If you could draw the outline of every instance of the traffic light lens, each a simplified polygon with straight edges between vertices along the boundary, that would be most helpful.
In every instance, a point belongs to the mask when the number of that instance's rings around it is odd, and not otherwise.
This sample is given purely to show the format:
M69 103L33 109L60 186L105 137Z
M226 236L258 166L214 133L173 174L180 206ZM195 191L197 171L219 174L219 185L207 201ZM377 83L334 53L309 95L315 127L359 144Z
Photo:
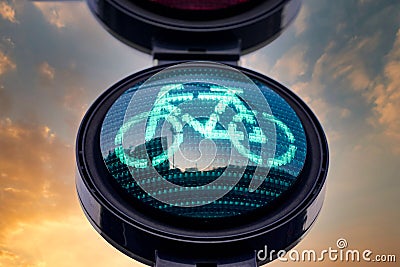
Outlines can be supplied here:
M211 219L238 216L267 207L289 194L305 164L307 145L304 129L300 120L296 113L284 99L263 82L249 78L235 69L216 63L197 62L177 65L166 69L146 80L136 83L124 92L110 108L102 124L100 143L103 158L115 188L131 202L150 209L182 217Z
M203 10L207 10L211 11L216 10L223 9L236 6L237 5L249 2L252 0L221 0L217 1L209 0L194 0L190 1L184 0L150 0L150 2L156 3L171 8L182 10L189 10L194 11Z

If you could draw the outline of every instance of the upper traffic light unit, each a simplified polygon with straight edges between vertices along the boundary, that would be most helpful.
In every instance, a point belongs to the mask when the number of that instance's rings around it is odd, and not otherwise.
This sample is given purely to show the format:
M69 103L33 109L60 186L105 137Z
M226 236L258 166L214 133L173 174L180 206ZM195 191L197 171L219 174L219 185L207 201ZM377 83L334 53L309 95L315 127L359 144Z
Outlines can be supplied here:
M267 44L273 40L294 20L300 8L300 0L270 0L264 1L260 0L200 1L127 0L88 0L88 4L91 10L107 29L117 38L131 46L147 53L153 54L154 58L159 60L173 62L180 60L202 60L227 61L234 62L239 60L240 55L253 51Z
M123 79L104 92L91 106L83 119L77 136L76 153L78 172L76 181L79 198L86 216L99 233L112 245L133 258L149 265L175 267L195 266L212 267L257 266L273 260L277 251L289 249L298 243L315 221L323 203L328 165L328 147L324 132L317 119L304 102L286 87L259 73L236 65L241 55L255 50L276 38L296 16L300 7L300 1L256 0L185 1L181 0L87 0L89 7L106 28L117 38L142 51L152 54L158 65L131 75ZM272 257L260 257L260 253L266 246Z

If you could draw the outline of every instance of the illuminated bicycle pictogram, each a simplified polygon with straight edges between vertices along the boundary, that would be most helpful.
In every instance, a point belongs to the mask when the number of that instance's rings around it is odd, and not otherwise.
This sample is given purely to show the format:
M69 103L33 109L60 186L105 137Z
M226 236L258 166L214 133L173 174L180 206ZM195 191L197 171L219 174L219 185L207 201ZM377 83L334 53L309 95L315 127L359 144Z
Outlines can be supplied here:
M284 165L292 161L296 153L295 138L288 126L268 112L261 112L262 118L280 128L285 134L289 144L287 151L277 157L273 154L268 158L262 157L261 153L256 153L243 144L245 138L248 143L261 145L270 141L258 123L256 110L251 110L240 96L244 91L239 88L233 88L212 84L208 84L209 92L202 91L195 93L184 91L184 84L179 83L162 86L151 111L138 114L125 121L115 137L115 152L120 161L130 167L141 169L152 167L156 167L165 162L177 152L184 139L183 128L186 124L205 139L230 141L237 152L257 166L262 166L270 168ZM125 150L123 145L124 135L143 120L147 120L145 132L145 142L149 142L155 138L157 129L163 122L167 122L172 126L174 134L172 144L151 160L147 158L137 158ZM211 102L216 103L211 114L202 114L209 118L204 122L199 121L195 116L182 110L178 104L184 102L196 100L207 104ZM179 206L194 206L207 204L221 197L234 187L241 177L234 179L227 177L225 178L231 180L230 185L224 193L208 197L208 200L187 204L179 204ZM235 109L236 113L227 125L226 129L217 129L217 125L228 107ZM266 178L266 174L262 179L251 181L249 188L250 192L255 191ZM162 188L168 188L172 191L183 188L164 180L160 186ZM238 123L245 123L250 126L249 132L238 130ZM201 187L192 187L191 191L208 189L213 186L209 184ZM169 200L160 198L157 193L152 193L142 187L146 192L164 202Z
M244 140L244 132L236 130L236 123L243 120L250 124L258 125L253 111L244 106L241 99L236 95L244 92L239 89L225 88L215 85L210 88L211 94L200 92L197 98L203 100L214 100L219 101L215 108L215 112L209 115L209 120L204 124L200 122L188 113L181 114L181 109L173 104L175 101L182 101L193 100L194 96L193 93L183 93L180 95L169 96L168 92L172 90L179 90L183 89L183 84L174 84L163 87L155 104L153 109L149 112L145 112L132 117L129 121L121 127L115 139L115 145L121 145L124 134L132 127L142 120L148 119L146 131L146 141L150 141L155 135L156 128L160 120L164 119L173 125L175 132L173 145L166 151L154 158L152 162L152 166L157 166L165 161L174 153L179 149L179 145L183 142L183 135L182 130L185 122L205 138L212 139L230 140L239 153L255 163L260 164L266 164L269 166L278 166L283 165L291 161L294 157L296 150L294 135L286 124L268 113L263 112L263 117L282 129L291 143L286 153L277 157L264 162L260 156L255 154L246 148L239 142ZM229 104L233 104L237 110L241 110L233 119L229 125L228 130L217 130L216 125L219 120L219 115L221 115ZM148 159L137 159L125 153L122 146L117 146L116 152L121 161L132 167L139 168L144 168L148 167ZM255 143L267 143L267 138L260 127L254 126L252 130L248 135L249 141Z

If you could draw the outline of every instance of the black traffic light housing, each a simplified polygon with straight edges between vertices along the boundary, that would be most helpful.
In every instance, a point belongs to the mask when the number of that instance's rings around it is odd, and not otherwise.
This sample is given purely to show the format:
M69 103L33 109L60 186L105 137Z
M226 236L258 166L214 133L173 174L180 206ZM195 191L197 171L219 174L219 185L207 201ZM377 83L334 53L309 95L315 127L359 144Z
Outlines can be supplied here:
M277 38L296 16L300 8L301 1L297 0L250 0L234 6L230 9L224 8L212 11L206 10L182 10L165 7L148 0L141 1L129 0L87 0L90 9L100 21L116 38L137 49L153 55L155 59L168 62L176 62L180 60L205 60L223 62L237 62L241 55L254 51Z
M89 109L81 124L76 145L78 173L76 182L79 198L86 216L98 232L111 244L129 256L146 264L159 267L174 266L213 267L258 266L274 259L261 254L266 246L269 251L275 250L271 257L275 257L278 250L287 250L296 245L312 226L321 209L325 191L325 182L328 166L328 148L323 129L310 109L291 91L277 82L261 74L248 69L236 66L240 56L255 50L275 40L296 16L300 8L300 0L255 0L233 1L231 6L213 10L198 8L187 10L183 8L167 7L168 3L174 1L130 0L87 0L89 8L109 32L128 45L152 55L159 65L134 74L116 83L97 99ZM99 145L102 125L113 103L135 84L145 81L154 75L179 62L214 61L228 64L251 79L266 85L289 104L296 113L304 127L307 140L307 156L304 167L299 176L299 182L269 210L256 216L240 217L237 223L225 229L220 227L201 229L193 227L189 224L184 227L162 216L154 216L135 206L118 193L110 182L110 174L101 156L102 152ZM162 6L159 2L167 3Z

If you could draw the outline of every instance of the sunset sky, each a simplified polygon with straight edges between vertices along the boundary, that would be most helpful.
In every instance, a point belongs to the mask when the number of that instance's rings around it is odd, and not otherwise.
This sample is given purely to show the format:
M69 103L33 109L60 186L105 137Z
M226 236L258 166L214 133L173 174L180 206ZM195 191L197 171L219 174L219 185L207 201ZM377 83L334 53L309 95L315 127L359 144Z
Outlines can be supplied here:
M113 248L92 228L80 208L75 188L74 146L76 133L82 116L93 101L111 85L130 74L152 66L151 57L126 46L115 39L102 28L91 14L84 2L33 2L22 0L0 0L0 266L37 267L95 266L99 267L118 266L126 267L142 266ZM267 266L397 266L400 259L400 173L400 73L400 0L304 0L299 16L286 32L272 44L242 58L241 64L271 77L293 89L312 109L320 120L326 132L331 154L325 203L316 224L296 249L312 249L319 251L331 247L336 248L336 240L346 238L350 249L371 250L375 254L396 254L398 263L378 263L322 262L318 263L274 262Z

